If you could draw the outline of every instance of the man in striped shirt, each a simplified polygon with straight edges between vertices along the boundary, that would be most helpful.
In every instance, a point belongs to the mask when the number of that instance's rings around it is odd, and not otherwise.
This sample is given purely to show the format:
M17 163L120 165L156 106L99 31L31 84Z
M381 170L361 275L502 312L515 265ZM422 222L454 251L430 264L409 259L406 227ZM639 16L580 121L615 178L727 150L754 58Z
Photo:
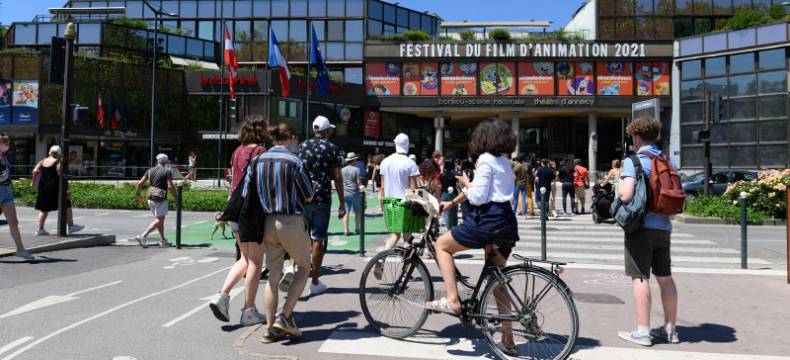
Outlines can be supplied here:
M293 310L306 284L311 261L311 242L303 214L305 205L313 200L314 190L302 160L288 150L288 146L296 145L297 140L291 129L285 123L269 129L275 146L252 161L250 174L246 182L244 194L257 195L262 215L256 222L258 226L262 225L263 241L266 252L266 266L270 272L270 279L280 279L286 252L290 255L292 264L297 266L290 283L286 300L281 313L275 317L278 306L278 281L269 281L265 289L265 298L264 303L267 322L267 328L261 341L265 343L269 343L281 340L287 336L300 337L301 333L293 319ZM255 201L250 202L257 205Z

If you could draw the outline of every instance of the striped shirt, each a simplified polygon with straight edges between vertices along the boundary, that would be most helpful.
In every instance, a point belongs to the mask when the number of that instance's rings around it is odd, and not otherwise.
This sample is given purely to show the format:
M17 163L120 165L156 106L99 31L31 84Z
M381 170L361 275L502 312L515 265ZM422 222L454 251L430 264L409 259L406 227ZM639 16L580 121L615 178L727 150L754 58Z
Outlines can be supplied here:
M296 215L303 213L305 200L314 197L314 190L303 163L298 157L282 146L276 146L255 158L250 164L251 168L248 172L249 176L245 180L243 195L247 196L251 179L255 179L255 190L258 195L264 214L273 214Z

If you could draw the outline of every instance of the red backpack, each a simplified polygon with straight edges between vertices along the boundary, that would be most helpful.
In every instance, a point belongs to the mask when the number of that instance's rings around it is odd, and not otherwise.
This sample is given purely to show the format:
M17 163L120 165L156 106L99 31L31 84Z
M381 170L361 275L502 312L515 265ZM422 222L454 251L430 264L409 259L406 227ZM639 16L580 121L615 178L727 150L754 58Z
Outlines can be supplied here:
M650 192L649 196L648 209L650 212L667 215L675 215L683 212L685 196L679 175L670 162L667 156L663 154L658 156L650 153L643 153L651 158L651 174L649 178L648 185Z

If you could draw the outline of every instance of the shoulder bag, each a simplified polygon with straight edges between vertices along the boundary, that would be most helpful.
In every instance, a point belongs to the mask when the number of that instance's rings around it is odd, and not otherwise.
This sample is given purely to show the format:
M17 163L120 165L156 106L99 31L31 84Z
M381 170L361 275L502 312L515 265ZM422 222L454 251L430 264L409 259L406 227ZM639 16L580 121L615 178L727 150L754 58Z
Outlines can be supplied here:
M641 163L636 155L629 156L635 168L635 188L634 195L631 201L626 204L622 203L619 196L615 194L615 201L611 204L610 212L616 223L623 229L625 233L630 234L635 232L642 228L647 210L647 205L649 201L649 192L647 188L646 179Z

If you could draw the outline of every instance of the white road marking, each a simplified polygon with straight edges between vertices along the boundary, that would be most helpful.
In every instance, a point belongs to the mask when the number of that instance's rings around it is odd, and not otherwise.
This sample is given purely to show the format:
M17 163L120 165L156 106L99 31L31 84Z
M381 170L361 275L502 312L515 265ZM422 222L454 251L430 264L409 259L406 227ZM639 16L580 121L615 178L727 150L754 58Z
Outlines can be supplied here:
M34 341L1 359L0 360L9 360L13 359L36 346L58 335L82 325L132 305L166 293L175 290L182 288L191 284L210 277L217 274L224 272L231 268L231 266L229 266L188 281L176 286L153 293L122 304L95 315L84 319L62 328Z
M119 280L114 282L86 289L75 292L65 295L53 295L45 297L22 306L0 316L0 319L21 314L57 304L79 299L77 296L88 292L119 284L123 282Z
M586 244L576 244L560 243L550 244L551 240L547 240L548 244L547 245L554 249L590 250L624 251L624 247L622 244L616 245ZM696 247L672 246L671 249L672 253L700 253L723 254L739 254L739 251L734 249L705 247ZM516 243L515 249L523 249L527 248L534 249L540 249L540 243L536 242L520 242L522 241Z
M196 261L199 263L209 263L217 261L220 258L214 257L209 257Z
M107 212L103 212L101 213L96 214L93 216L99 217L108 215L111 214Z
M209 221L210 220L204 220L200 221L197 221L191 224L192 225L197 225L205 223Z
M624 253L583 253L561 252L552 251L549 245L547 252L552 260L561 259L574 259L597 260L624 260ZM735 256L731 257L712 257L690 256L673 256L671 261L676 262L713 263L724 264L733 264L740 263L741 259ZM513 253L528 257L540 257L540 251L520 251L516 249ZM759 258L749 258L748 261L751 264L769 265L773 263ZM473 249L462 253L482 256L484 252L482 249Z
M206 309L209 303L208 301L215 295L213 295L206 297L198 300L207 301L200 305L181 315L166 323L161 326L164 328L168 328L173 326L198 312ZM229 295L230 297L230 301L245 289L242 287L237 287L232 289Z
M35 338L31 336L27 336L22 338L21 338L1 347L0 348L0 355L24 343L33 339Z
M168 261L172 262L181 262L191 260L191 257L176 257L178 258L173 258Z
M547 241L558 241L581 242L602 242L623 244L624 240L623 236L617 237L596 237L596 238L577 236L574 237L570 236L562 236L558 234L547 234ZM697 244L701 245L705 244L712 245L718 244L710 240L692 239L672 239L670 243L674 245L679 244ZM529 240L540 240L540 234L520 234L521 242Z

